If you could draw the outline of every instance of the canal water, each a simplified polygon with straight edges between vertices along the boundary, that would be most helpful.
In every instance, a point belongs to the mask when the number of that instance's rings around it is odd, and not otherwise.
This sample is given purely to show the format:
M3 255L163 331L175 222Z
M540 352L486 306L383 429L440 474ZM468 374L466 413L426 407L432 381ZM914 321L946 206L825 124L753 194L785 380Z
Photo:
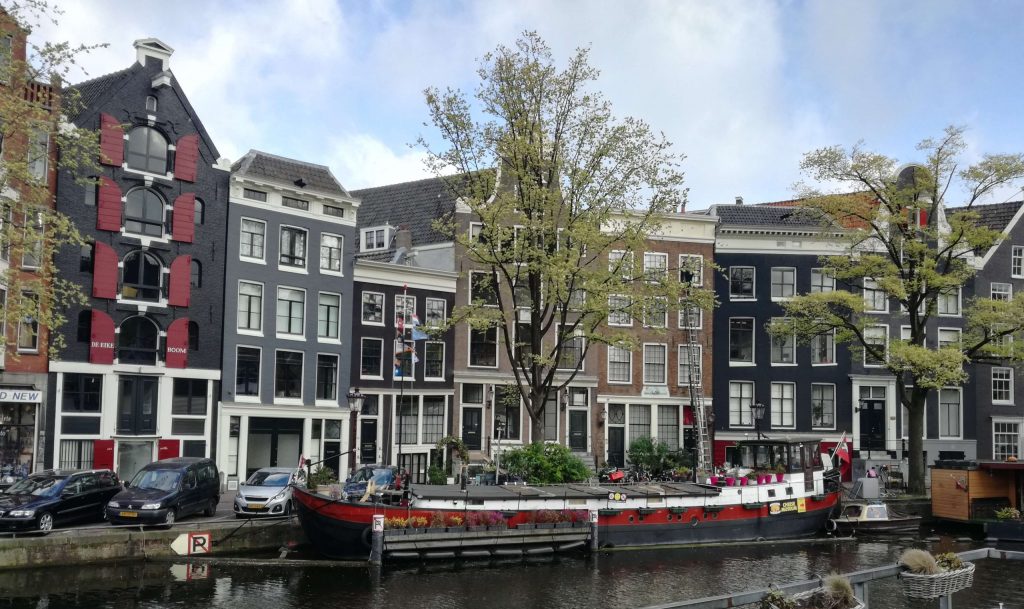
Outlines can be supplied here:
M424 609L493 609L539 607L554 609L630 608L739 591L826 574L892 564L905 547L928 547L934 551L961 550L979 547L978 542L959 542L946 538L926 543L909 538L904 540L774 544L740 547L615 552L594 557L571 557L521 562L411 565L387 568L377 577L364 568L312 567L298 568L229 566L207 563L194 565L153 562L106 566L0 572L0 608L64 609L135 608L158 609L328 609L332 608L385 609L412 607ZM988 559L978 561L974 587L953 597L956 608L994 609L1003 601L1005 608L1024 608L1024 576L1019 562ZM911 602L904 598L895 578L874 583L870 590L871 609L937 607L937 602Z

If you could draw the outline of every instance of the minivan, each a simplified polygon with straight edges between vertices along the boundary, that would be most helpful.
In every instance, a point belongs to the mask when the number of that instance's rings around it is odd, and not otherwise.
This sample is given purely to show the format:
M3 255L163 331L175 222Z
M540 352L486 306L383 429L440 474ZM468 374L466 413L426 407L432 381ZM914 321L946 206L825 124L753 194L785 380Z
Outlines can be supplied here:
M219 473L214 462L207 458L184 457L161 460L144 466L128 484L126 489L113 497L107 504L106 513L108 520L114 524L143 524L172 526L176 520L201 512L207 516L214 516L220 497L220 482Z

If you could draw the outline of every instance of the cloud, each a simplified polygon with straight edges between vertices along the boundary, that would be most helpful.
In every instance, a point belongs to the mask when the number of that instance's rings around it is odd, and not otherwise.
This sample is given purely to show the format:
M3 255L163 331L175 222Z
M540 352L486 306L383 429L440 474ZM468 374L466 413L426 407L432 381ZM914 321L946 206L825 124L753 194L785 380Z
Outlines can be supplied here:
M335 175L347 189L351 190L415 180L432 176L423 163L427 155L421 151L413 149L397 152L372 135L365 133L358 133L335 138L331 143L328 158L323 161L330 166Z

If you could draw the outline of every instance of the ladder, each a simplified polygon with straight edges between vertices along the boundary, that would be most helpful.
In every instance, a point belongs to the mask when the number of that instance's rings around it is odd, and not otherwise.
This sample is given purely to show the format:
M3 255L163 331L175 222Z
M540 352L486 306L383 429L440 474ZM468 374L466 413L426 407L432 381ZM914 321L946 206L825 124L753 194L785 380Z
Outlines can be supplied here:
M694 426L696 431L697 445L697 459L695 465L695 472L706 474L712 472L712 453L702 388L702 379L703 375L700 344L698 336L698 331L691 322L690 312L693 307L687 306L686 311L686 347L687 359L689 367L687 380L691 407L694 414ZM702 372L699 376L693 373L698 370Z

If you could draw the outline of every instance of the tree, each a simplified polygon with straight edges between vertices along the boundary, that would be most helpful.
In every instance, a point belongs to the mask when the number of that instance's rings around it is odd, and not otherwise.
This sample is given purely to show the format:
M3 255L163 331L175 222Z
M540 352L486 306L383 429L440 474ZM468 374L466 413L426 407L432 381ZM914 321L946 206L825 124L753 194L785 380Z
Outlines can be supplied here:
M996 300L978 295L963 307L964 329L960 342L945 345L925 344L926 328L944 296L954 296L976 273L972 262L1000 240L1002 233L980 224L974 206L995 191L1012 185L1024 177L1024 154L987 154L970 167L960 165L965 149L964 128L950 126L941 137L922 141L917 147L925 156L924 164L901 167L895 159L867 150L860 143L849 149L828 147L805 154L800 167L809 178L836 188L833 192L804 187L802 204L818 211L842 228L853 255L823 257L822 268L848 289L796 296L784 304L787 318L772 321L768 331L779 336L794 333L803 343L834 329L836 343L846 343L896 376L896 396L909 413L909 490L914 493L924 493L923 433L926 398L934 390L962 384L966 377L963 365L980 356L1020 359L1024 353L1014 352L1003 338L1024 330L1024 297L1019 295L1011 300ZM870 327L880 322L878 315L866 314L866 298L876 294L899 303L910 338L886 337ZM946 198L954 186L963 190L962 206L947 214Z
M628 294L631 301L615 304L639 318L642 311L680 293L680 282L669 280L670 270L644 277L639 252L645 240L657 234L661 215L679 210L686 200L679 155L673 154L670 143L641 120L613 118L609 102L591 88L599 73L588 64L588 50L578 49L560 72L549 49L537 34L527 31L512 48L501 46L481 59L474 104L459 90L427 88L425 95L431 118L444 143L438 151L424 138L419 138L432 170L440 176L479 226L469 230L452 220L443 224L473 268L484 272L474 277L470 304L455 309L451 324L466 323L475 332L498 333L523 403L531 418L533 442L544 441L544 406L574 379L592 346L601 343L631 345L631 336L604 328L611 294ZM711 296L701 293L698 301L707 306ZM608 259L613 250L625 253Z
M96 47L49 42L37 44L27 40L29 28L41 20L55 21L61 12L43 0L28 0L0 4L0 28L10 36L10 48L0 47L0 221L0 256L4 261L0 279L6 289L6 302L2 303L7 329L0 345L13 357L17 357L17 341L47 342L44 330L58 328L65 323L63 312L69 304L85 301L80 287L60 277L56 272L53 255L63 245L84 245L84 241L69 218L54 209L55 170L67 170L78 176L89 176L95 171L99 150L97 134L71 127L63 120L62 114L73 114L79 102L77 91L60 89L78 56ZM51 332L48 343L52 355L64 344L63 333Z

